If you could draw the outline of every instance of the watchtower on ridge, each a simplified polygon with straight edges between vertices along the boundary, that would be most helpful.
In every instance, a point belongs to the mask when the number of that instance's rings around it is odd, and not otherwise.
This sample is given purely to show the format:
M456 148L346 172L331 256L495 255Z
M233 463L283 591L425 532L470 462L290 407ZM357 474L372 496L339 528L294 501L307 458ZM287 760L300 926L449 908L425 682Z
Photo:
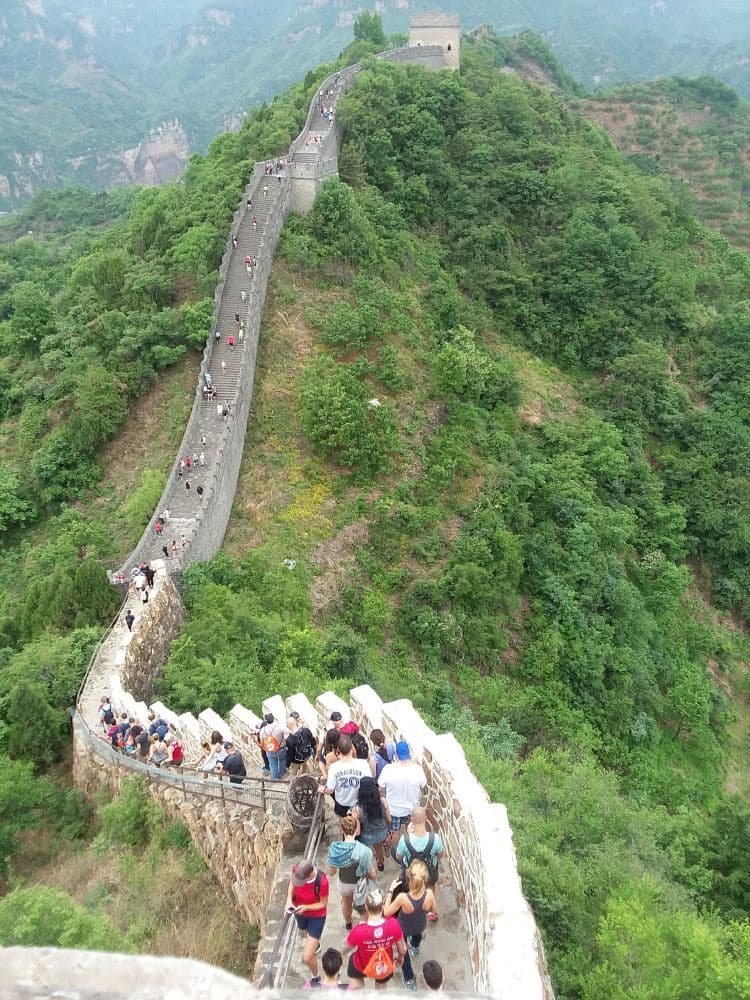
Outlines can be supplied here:
M440 11L430 11L414 16L410 19L409 47L438 45L442 47L445 67L458 70L460 66L460 16L456 14L446 14Z

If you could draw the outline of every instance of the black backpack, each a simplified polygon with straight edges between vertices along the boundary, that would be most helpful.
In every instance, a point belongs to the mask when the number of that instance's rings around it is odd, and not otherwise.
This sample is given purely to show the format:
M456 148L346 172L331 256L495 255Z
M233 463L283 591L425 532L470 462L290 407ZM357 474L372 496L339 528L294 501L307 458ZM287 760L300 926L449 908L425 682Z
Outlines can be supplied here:
M303 763L310 759L313 754L314 748L314 737L308 728L303 726L299 729L297 734L299 739L294 741L293 748L294 749L293 758L295 763Z
M114 712L111 707L103 713L103 721L108 725L112 725L116 721L116 717Z
M420 850L415 850L408 833L404 834L404 841L406 849L406 853L403 859L404 868L407 868L411 861L416 860L423 862L427 868L428 872L428 883L432 885L436 884L439 872L437 858L433 862L432 855L432 850L434 845L435 837L434 833L429 832L426 846Z

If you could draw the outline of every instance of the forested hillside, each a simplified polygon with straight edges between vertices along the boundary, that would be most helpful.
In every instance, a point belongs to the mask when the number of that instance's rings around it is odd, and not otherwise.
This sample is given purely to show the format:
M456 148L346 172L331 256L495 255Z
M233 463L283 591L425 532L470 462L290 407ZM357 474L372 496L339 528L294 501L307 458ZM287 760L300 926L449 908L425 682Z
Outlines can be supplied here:
M628 165L603 134L549 91L506 73L507 46L488 36L466 42L461 75L369 63L339 111L346 130L338 181L328 181L309 217L290 220L274 270L242 477L224 553L184 575L190 621L172 647L163 689L175 709L255 705L271 691L342 689L367 679L384 698L409 697L435 725L455 732L492 797L508 804L524 886L544 936L559 998L655 1000L750 997L748 708L750 492L748 257L699 223L669 184ZM152 509L180 427L149 413L178 381L184 357L207 335L210 295L226 226L252 159L282 150L298 126L316 74L193 161L183 183L118 200L73 196L45 204L47 238L22 237L0 248L2 340L5 357L3 620L0 677L0 845L7 870L23 871L28 825L44 822L60 838L80 835L81 804L44 772L65 754L64 713L112 602L99 567L128 549ZM85 228L54 221L58 210L86 212Z
M608 95L586 99L580 108L588 117L602 125L626 158L647 174L673 176L685 182L684 197L693 200L696 212L704 222L720 231L729 241L746 250L750 248L750 105L729 88L710 78L691 79L678 78L619 88Z

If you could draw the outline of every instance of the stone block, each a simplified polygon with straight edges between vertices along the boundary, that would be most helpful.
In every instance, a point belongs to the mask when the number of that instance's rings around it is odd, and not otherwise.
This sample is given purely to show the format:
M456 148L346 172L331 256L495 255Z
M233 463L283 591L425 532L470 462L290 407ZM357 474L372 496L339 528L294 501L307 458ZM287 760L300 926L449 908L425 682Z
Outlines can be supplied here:
M411 748L412 759L421 763L423 748L435 734L416 711L410 699L402 699L383 704L382 715L384 733L389 741L406 740Z
M324 723L316 709L309 700L303 693L299 693L289 696L286 702L287 714L296 711L303 722L319 739L324 732Z
M148 723L148 714L149 710L147 704L142 701L137 701L135 704L135 716L139 724L146 726Z
M210 740L211 734L214 730L220 732L224 741L231 739L231 732L230 727L225 720L220 717L216 712L211 709L205 709L198 714L198 721L201 729L202 741Z
M150 709L156 716L162 718L171 726L173 726L177 730L180 724L179 717L176 713L171 710L160 701L157 701L151 704Z
M370 685L361 685L350 690L351 716L358 724L368 737L373 728L382 729L383 725L383 720L382 716L383 704L382 700Z
M286 715L286 707L283 699L280 695L276 694L264 700L262 704L262 714L271 713L277 721L285 725Z
M191 713L182 713L178 718L178 723L177 730L181 741L183 745L184 756L187 763L194 763L202 753L201 727L195 716Z
M333 692L327 691L319 695L316 701L316 707L322 718L326 729L330 726L330 716L332 712L337 711L341 713L343 721L346 722L351 720L351 713L348 704Z

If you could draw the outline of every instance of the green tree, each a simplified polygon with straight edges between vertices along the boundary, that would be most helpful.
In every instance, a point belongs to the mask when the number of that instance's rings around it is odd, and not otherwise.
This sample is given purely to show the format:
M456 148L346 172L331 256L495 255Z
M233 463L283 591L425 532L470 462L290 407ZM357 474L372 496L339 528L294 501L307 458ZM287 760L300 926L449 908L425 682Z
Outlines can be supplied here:
M750 998L750 928L747 924L726 928L708 917L702 919L692 913L671 909L663 902L657 889L646 882L623 891L610 901L596 936L598 961L593 971L585 977L582 994L584 1000L740 1000Z
M376 51L385 49L386 45L386 38L383 30L381 13L375 12L362 11L356 16L353 27L353 34L355 41L368 41L374 46Z
M24 497L20 479L17 474L6 465L0 463L0 533L11 527L23 525L34 519L38 513L37 509L31 501Z
M7 745L11 757L30 759L39 767L51 764L59 757L65 741L65 722L63 713L55 711L49 703L47 693L40 683L20 678L9 691L5 713L8 723Z
M32 764L28 761L14 761L4 754L0 753L0 875L6 876L12 855L18 848L23 831L38 824L41 815L40 808L46 793L42 781L34 776Z
M150 519L158 503L165 485L165 478L164 474L151 469L144 469L141 474L139 485L131 492L124 504L123 509L128 521L133 528L142 530Z
M98 561L90 557L82 561L76 572L73 584L73 599L75 603L75 627L97 624L102 625L110 621L121 602L119 593L111 584L106 572Z
M49 296L45 289L33 281L25 280L17 283L9 294L12 312L5 336L5 347L8 354L15 355L29 354L36 352L41 341L55 332L54 316Z
M338 364L326 354L320 354L306 366L302 379L300 393L302 424L309 438L329 458L344 466L367 475L371 475L388 467L398 444L394 421L389 408L386 404L371 407L368 402L370 387L358 379L352 366Z
M70 432L71 446L85 454L92 454L100 445L114 436L127 411L126 405L121 393L120 385L116 375L101 365L92 365L76 379L76 383L70 420Z
M359 263L372 258L374 247L374 235L366 215L351 189L336 178L330 178L325 181L309 215L309 223L312 233L320 243L327 247L331 256L339 256L349 263Z
M49 886L17 887L0 901L0 944L7 946L74 948L101 951L132 951L125 937L119 934L105 916L90 913L61 889Z
M138 849L146 845L163 817L161 812L149 795L147 781L141 776L125 780L116 799L98 809L98 817L101 823L101 830L97 838L99 846L108 846L115 843Z

